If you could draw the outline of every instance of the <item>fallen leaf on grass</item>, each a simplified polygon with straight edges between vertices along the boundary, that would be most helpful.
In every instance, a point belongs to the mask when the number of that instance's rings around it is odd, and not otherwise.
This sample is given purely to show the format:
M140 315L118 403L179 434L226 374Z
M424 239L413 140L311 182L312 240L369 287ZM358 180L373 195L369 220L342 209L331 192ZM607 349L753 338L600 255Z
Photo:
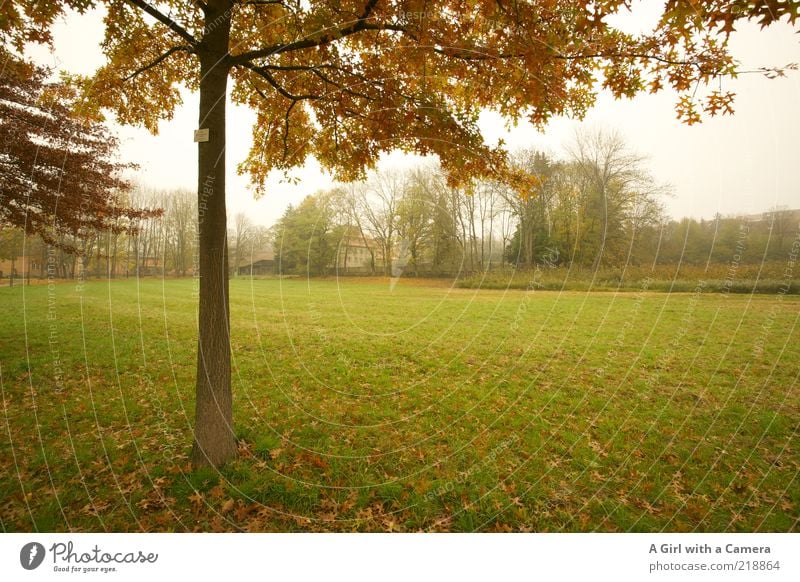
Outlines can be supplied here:
M192 505L197 509L203 504L204 498L203 494L198 491L196 491L188 498Z
M234 508L235 502L233 499L228 499L222 506L220 511L223 515L229 512Z
M215 499L222 499L225 495L225 488L220 484L218 484L209 490L209 494L210 498Z

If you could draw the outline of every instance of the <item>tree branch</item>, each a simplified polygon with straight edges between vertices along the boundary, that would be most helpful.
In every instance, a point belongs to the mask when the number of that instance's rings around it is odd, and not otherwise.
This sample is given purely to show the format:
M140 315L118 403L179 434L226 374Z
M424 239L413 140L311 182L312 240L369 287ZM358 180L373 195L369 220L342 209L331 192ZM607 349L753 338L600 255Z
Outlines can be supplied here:
M479 48L467 48L455 47L450 49L433 48L434 52L443 56L469 61L483 61L511 59L524 57L527 52L491 54L491 50ZM661 56L642 53L629 52L631 53L594 53L569 55L560 53L551 55L553 59L564 60L599 59L604 58L626 58L642 60L655 60L670 65L680 66L685 65L699 66L696 62L690 61L671 60Z
M311 71L324 68L331 69L337 69L339 68L331 64L307 65L283 65L265 64L258 67L266 70L289 71Z
M290 128L290 122L289 120L290 114L293 108L300 99L293 99L284 116L284 130L282 139L284 147L283 157L285 159L288 154L288 136ZM268 102L270 102L269 98L254 84L248 80L248 81L252 87L261 98Z
M315 68L311 72L324 82L337 88L342 93L350 94L351 96L365 99L369 101L376 101L376 98L352 89L339 83L328 77ZM342 70L337 68L337 70Z
M141 67L121 80L125 82L156 66L165 60L174 53L181 51L192 53L194 49L190 46L183 45L179 46L173 47L149 63Z
M284 132L282 140L284 147L283 158L286 159L288 155L288 139L290 128L290 120L289 120L292 109L296 105L298 101L294 100L288 107L284 117Z
M257 74L263 78L284 97L294 102L302 100L311 100L320 99L321 97L317 95L309 94L295 95L283 88L267 70L252 64L253 63L241 63L240 66L243 66Z
M326 83L335 87L341 92L352 96L366 99L374 102L376 98L361 92L352 89L329 77L320 71L327 70L337 71L346 75L357 78L365 85L376 87L382 84L380 80L375 80L369 79L358 73L330 63L323 63L316 65L281 65L267 64L258 66L257 68L266 71L289 71L310 72Z
M378 0L368 0L363 13L352 24L324 34L317 38L307 38L289 43L275 45L239 54L232 57L232 62L240 65L256 59L294 51L326 45L340 39L365 30L406 32L406 27L389 23L369 23L368 20Z
M187 31L173 20L161 12L144 0L125 0L130 4L134 5L154 18L166 26L193 46L197 45L198 41Z
M565 55L560 54L554 55L554 58L561 60L598 59L596 58L625 58L641 60L654 60L665 64L679 66L686 65L699 66L697 62L673 60L655 55L651 55L643 53L613 53L609 54L597 53L589 54Z

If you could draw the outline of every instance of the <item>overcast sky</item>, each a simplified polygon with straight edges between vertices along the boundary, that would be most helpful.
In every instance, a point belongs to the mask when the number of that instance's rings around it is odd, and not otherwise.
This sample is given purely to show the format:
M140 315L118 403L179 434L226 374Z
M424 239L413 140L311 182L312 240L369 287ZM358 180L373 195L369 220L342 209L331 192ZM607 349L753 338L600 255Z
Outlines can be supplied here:
M735 115L706 119L703 124L687 127L676 120L674 111L675 95L669 91L618 102L603 93L583 124L619 130L633 150L648 157L649 168L658 181L672 185L673 196L664 200L668 212L673 216L713 217L715 213L732 214L761 212L777 206L800 208L800 165L798 161L800 126L800 72L790 72L787 78L769 80L760 75L742 75L736 80L724 80L723 89L736 91ZM195 188L197 149L192 136L197 123L198 96L186 93L184 102L171 121L162 123L157 137L141 129L114 126L122 140L121 156L140 165L138 180L159 188ZM254 115L242 107L231 107L228 118L228 200L229 216L245 210L256 223L272 224L288 204L299 202L305 195L330 186L331 181L314 162L297 172L302 182L295 187L275 180L264 198L255 201L246 176L236 176L235 167L247 154ZM54 51L33 47L29 54L42 64L59 66L74 73L91 74L104 60L99 48L103 30L100 12L70 16L56 26ZM762 31L748 23L733 36L731 50L744 69L800 62L800 37L786 24ZM493 142L502 136L510 148L534 146L559 156L580 122L563 118L553 119L543 134L526 123L505 132L501 118L487 113L480 124L487 140ZM634 11L634 15L618 22L630 31L649 25L656 14L652 4ZM409 165L414 161L396 154L385 159L384 165Z

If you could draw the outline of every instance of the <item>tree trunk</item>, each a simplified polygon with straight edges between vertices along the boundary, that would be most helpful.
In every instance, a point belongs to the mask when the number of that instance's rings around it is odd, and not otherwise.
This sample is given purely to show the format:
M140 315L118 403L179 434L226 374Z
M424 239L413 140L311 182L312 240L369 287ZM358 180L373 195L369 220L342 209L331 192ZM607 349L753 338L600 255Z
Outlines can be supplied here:
M601 210L600 208L601 228L600 239L597 252L592 265L592 271L598 271L601 265L606 242L608 225L608 206L605 186L600 191Z
M106 278L111 280L111 248L110 241L107 240L106 257ZM109 236L110 238L110 233Z
M387 277L392 277L393 273L392 268L393 264L392 253L392 246L393 244L391 238L384 238L384 275Z
M117 263L118 241L119 236L116 234L113 235L113 240L111 270L111 278L116 279Z
M227 58L230 27L230 2L221 0L207 2L206 21L211 23L199 49L201 75L200 94L199 128L208 128L210 141L199 143L198 176L199 282L199 325L194 446L191 457L193 467L208 465L219 467L236 456L237 450L232 423L231 369L227 253L227 227L225 193L225 117L228 68Z
M97 244L95 258L95 276L98 280L101 276L101 239L98 233L97 237Z

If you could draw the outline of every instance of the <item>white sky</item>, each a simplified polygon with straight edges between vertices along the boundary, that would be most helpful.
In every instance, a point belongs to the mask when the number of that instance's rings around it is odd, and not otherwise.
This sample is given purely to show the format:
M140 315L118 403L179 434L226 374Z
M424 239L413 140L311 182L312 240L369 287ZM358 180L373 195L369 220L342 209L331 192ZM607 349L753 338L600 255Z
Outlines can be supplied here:
M634 151L649 157L649 167L658 181L672 184L674 196L664 201L671 216L712 217L715 213L730 214L762 212L776 206L800 207L800 176L797 147L800 128L800 72L789 72L788 78L769 80L759 75L744 75L724 82L723 89L736 91L735 115L705 119L701 125L685 126L676 120L674 111L675 95L669 91L618 102L604 93L584 122L592 127L618 128ZM187 93L172 121L162 123L158 137L138 128L115 127L122 139L122 158L139 164L138 179L157 188L196 188L197 147L192 140L197 121L198 96ZM234 171L249 149L253 114L245 108L230 106L228 117L228 216L244 210L257 223L272 224L289 203L296 203L308 194L332 184L314 162L295 173L302 179L295 187L275 180L264 198L254 201L247 176L238 176ZM90 74L104 61L99 48L103 30L99 12L70 16L56 26L53 52L33 46L29 54L42 64L60 67L75 73ZM788 25L774 26L761 32L756 25L746 24L732 38L731 51L745 70L800 61L800 39ZM502 120L487 112L480 125L488 141L503 137L510 148L535 146L558 156L580 123L566 118L553 119L543 134L526 123L504 132ZM653 2L619 22L628 29L643 27L656 13ZM396 153L386 158L384 165L409 165L409 159Z

